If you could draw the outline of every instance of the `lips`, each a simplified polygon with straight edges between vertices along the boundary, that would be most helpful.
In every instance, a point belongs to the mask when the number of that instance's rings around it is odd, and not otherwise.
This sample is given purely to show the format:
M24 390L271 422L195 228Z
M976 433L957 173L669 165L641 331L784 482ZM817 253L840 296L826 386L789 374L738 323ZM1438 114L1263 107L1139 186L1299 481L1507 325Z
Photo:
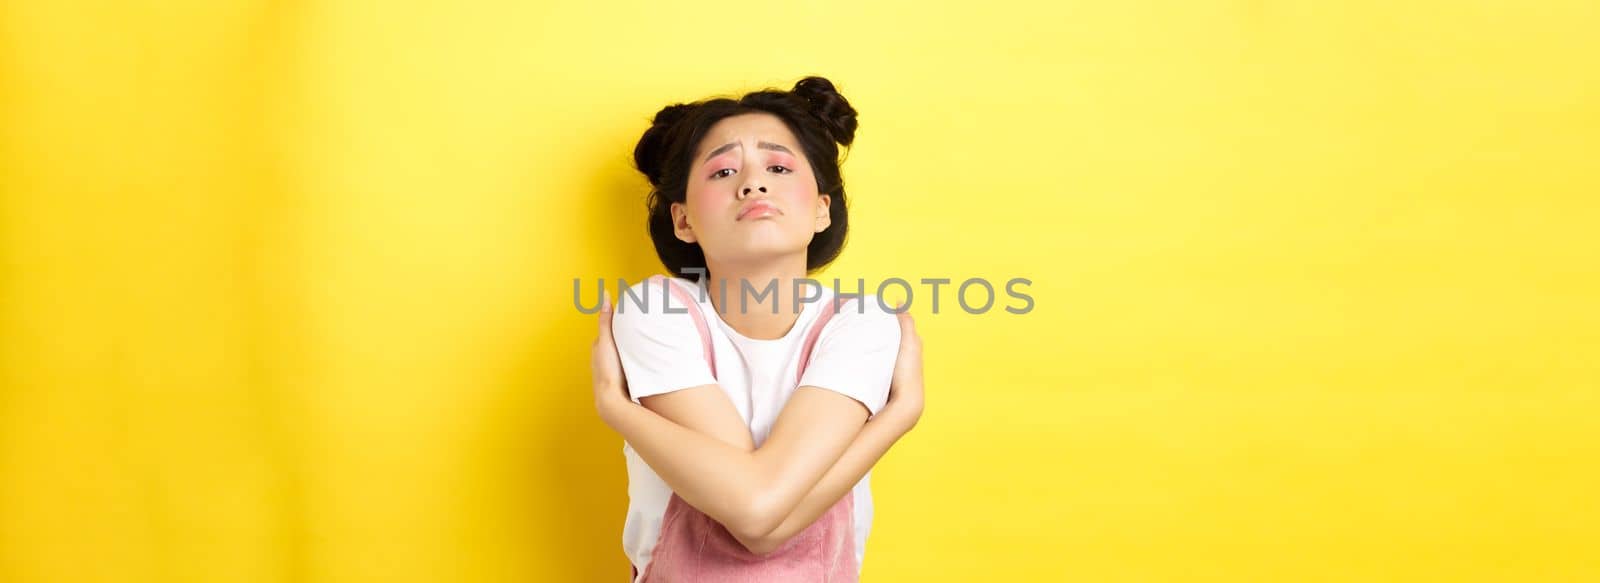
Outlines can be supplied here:
M747 218L759 218L769 216L777 215L782 213L777 207L765 201L755 201L742 208L738 214L736 220L743 220Z

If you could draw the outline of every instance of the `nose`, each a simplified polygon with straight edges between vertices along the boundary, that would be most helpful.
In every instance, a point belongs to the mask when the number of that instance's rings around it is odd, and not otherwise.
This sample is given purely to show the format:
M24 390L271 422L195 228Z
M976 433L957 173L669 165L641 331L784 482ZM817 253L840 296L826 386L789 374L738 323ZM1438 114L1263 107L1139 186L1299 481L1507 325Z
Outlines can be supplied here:
M742 199L752 194L752 192L757 192L766 193L768 189L764 186L756 186L752 187L752 185L746 184L741 188L739 198Z

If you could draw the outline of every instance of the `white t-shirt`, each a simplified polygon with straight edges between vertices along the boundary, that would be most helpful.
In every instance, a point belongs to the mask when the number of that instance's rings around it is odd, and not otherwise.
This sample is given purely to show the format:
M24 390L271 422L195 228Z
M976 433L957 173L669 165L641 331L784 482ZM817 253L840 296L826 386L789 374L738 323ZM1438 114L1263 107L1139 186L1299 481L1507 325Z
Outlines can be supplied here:
M737 332L718 315L706 285L682 278L655 278L636 284L617 297L612 331L632 398L637 404L640 398L708 384L718 384L750 428L755 446L762 446L782 408L798 386L812 386L838 392L863 403L874 416L886 405L901 332L895 314L884 309L874 295L866 294L843 303L819 335L803 377L796 381L802 347L825 304L835 297L831 289L823 289L821 300L804 304L795 325L781 339L750 339ZM624 551L642 576L659 536L662 520L672 490L625 442L623 447L629 479L629 507L623 532ZM854 497L852 520L857 564L861 566L873 512L868 472L852 489ZM685 308L701 310L712 338L717 374L715 378L705 360L702 337ZM663 285L679 285L697 305L688 308ZM729 311L738 309L739 286L730 284L727 293Z

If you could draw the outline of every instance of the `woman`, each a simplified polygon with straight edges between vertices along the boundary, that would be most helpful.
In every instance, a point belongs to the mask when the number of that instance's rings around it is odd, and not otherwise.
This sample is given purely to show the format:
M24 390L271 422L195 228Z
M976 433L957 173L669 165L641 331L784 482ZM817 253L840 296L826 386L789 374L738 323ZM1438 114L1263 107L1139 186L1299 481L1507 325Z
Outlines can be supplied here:
M659 257L675 278L653 278L627 289L615 312L606 298L592 360L596 406L602 419L624 437L631 499L623 539L636 582L697 581L857 581L872 514L869 470L897 439L915 426L923 407L920 340L904 310L889 310L874 296L835 297L831 290L797 284L838 257L845 241L847 216L837 145L852 143L857 113L827 79L809 76L789 91L763 90L740 97L671 105L660 111L635 148L635 165L651 182L647 222Z

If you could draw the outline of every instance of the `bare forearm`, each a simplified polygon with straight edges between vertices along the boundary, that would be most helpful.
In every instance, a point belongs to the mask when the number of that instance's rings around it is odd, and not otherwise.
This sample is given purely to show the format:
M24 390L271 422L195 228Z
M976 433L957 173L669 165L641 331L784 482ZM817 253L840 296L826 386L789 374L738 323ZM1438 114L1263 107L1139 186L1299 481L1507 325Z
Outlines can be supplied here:
M902 436L914 426L916 419L893 411L886 410L866 423L846 451L776 529L762 536L740 541L756 553L770 552L814 523L856 485Z
M617 431L670 488L688 503L742 536L771 531L787 513L782 511L795 507L822 477L828 468L812 461L785 459L782 451L745 451L703 433L687 428L630 401L607 403L600 408L602 418Z
M673 491L691 505L725 524L743 516L743 512L753 504L754 490L751 486L755 480L751 454L704 434L681 426L643 407L630 402L613 402L600 407L602 419L622 436L632 448Z

